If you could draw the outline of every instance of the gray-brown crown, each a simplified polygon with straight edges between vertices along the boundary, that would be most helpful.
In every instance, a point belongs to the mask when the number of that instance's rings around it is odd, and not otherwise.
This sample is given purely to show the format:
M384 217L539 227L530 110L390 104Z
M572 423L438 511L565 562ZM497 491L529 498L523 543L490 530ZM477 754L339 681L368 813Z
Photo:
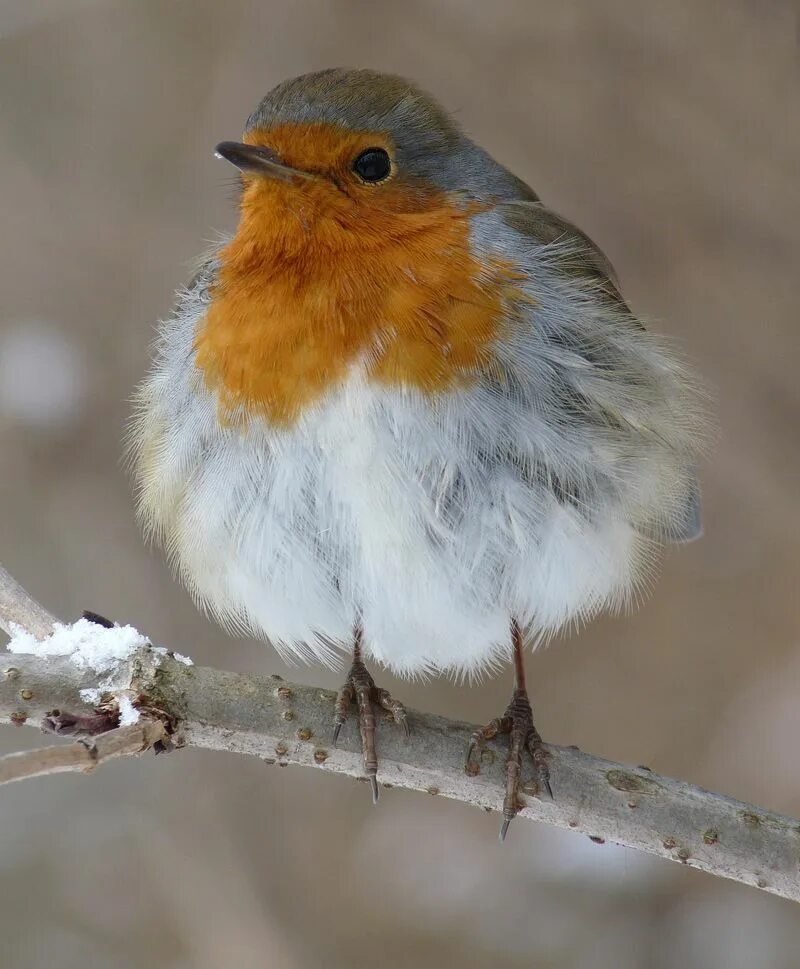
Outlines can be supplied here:
M482 149L467 138L454 120L432 97L401 77L365 69L333 68L303 75L283 82L266 95L247 121L247 130L285 123L309 124L332 123L354 131L373 131L388 134L395 146L398 169L409 176L427 179L449 191L460 190L480 198L536 199L532 190L495 161Z

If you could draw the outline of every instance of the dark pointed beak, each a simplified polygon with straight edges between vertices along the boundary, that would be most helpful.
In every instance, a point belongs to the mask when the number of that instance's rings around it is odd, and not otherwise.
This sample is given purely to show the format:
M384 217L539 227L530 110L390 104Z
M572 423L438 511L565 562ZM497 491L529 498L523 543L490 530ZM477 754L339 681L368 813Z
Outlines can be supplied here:
M314 179L313 174L287 166L281 163L276 153L268 148L229 141L223 141L216 146L215 155L229 162L242 172L262 175L289 181Z

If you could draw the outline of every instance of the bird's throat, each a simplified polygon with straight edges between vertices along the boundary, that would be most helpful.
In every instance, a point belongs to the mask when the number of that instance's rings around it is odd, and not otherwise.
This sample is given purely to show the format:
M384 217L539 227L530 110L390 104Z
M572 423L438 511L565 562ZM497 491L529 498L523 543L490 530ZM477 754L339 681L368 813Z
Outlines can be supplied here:
M464 382L492 367L492 347L517 289L518 276L513 267L498 260L477 260L470 246L470 213L443 196L433 197L414 211L395 212L383 202L371 212L347 199L302 197L292 186L258 184L245 191L238 234L220 251L218 275L207 314L198 328L194 357L209 389L217 394L222 417L229 422L260 416L273 424L287 426L343 382L354 367L361 367L369 380L434 394Z

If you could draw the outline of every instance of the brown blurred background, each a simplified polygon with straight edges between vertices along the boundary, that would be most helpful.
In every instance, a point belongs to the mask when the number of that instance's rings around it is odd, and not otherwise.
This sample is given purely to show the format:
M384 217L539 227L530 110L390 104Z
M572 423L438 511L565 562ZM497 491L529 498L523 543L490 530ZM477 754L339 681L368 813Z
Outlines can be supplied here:
M800 62L795 11L779 2L459 0L393 2L207 0L3 0L0 11L0 560L56 614L71 618L87 607L128 622L203 663L241 670L287 673L270 648L228 638L201 616L138 534L119 451L131 390L145 370L153 327L210 237L234 223L230 172L211 156L216 141L237 137L251 108L280 79L328 65L367 66L406 74L437 94L475 137L601 244L616 265L633 307L679 341L712 386L721 427L720 445L704 467L706 537L670 554L653 596L635 616L601 620L528 661L539 725L546 738L654 769L800 816L800 637L798 633L798 267L800 263ZM795 969L800 963L800 910L790 903L585 838L518 821L503 849L497 843L498 819L455 804L391 790L375 810L363 785L306 770L269 768L254 760L189 751L107 767L91 778L56 777L3 788L0 800L0 964L17 969L284 967L545 967L577 969ZM412 706L475 721L495 715L508 696L508 675L477 688L395 683L381 680ZM33 731L0 731L2 751L42 742ZM287 675L333 687L337 676L304 667Z

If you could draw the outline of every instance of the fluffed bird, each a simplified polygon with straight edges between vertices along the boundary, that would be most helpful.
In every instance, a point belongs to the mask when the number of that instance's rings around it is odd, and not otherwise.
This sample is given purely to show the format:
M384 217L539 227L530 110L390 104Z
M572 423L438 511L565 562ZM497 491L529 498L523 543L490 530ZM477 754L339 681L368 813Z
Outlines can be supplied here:
M282 656L333 665L350 649L353 661L333 712L336 733L354 703L358 710L366 775L378 797L374 707L382 707L407 730L405 708L371 679L370 660L405 676L444 674L472 678L514 659L515 689L506 714L474 733L465 767L474 773L476 750L498 734L509 734L502 836L516 813L524 751L531 756L540 792L550 792L547 750L534 724L524 679L523 650L569 624L630 603L647 583L663 544L690 540L701 532L696 461L703 441L703 407L694 381L677 358L628 308L609 260L585 234L547 208L530 188L471 140L433 98L399 77L363 70L331 69L285 81L265 97L247 121L242 142L221 142L215 151L241 173L238 227L206 259L160 330L149 375L138 392L131 437L140 516L146 531L160 543L198 603L227 629L267 638Z

